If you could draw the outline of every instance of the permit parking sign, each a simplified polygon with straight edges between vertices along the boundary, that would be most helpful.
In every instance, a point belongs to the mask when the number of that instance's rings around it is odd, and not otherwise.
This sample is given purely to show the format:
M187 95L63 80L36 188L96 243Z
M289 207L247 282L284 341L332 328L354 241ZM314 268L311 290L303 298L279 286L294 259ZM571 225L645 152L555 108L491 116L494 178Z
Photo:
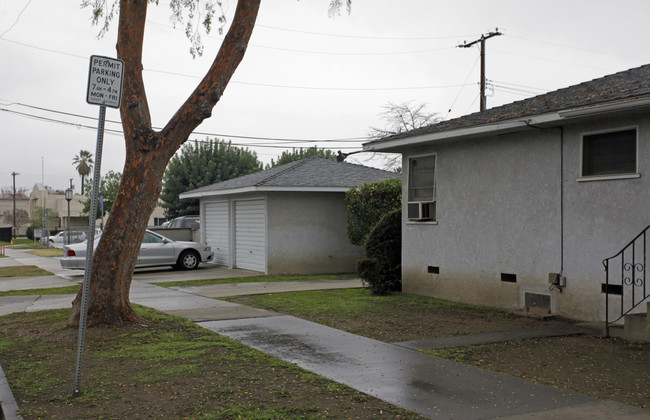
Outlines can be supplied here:
M120 108L124 63L122 60L106 57L94 55L90 57L90 63L86 103L116 108Z

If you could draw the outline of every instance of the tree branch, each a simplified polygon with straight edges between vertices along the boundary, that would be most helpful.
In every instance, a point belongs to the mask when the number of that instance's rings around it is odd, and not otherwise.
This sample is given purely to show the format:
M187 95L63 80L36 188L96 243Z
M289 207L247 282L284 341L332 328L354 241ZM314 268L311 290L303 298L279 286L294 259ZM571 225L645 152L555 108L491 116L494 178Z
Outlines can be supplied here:
M227 33L216 57L210 69L194 91L171 119L161 133L163 138L181 139L183 143L195 128L212 115L212 110L221 97L227 85L243 58L254 27L261 0L239 0L232 23Z

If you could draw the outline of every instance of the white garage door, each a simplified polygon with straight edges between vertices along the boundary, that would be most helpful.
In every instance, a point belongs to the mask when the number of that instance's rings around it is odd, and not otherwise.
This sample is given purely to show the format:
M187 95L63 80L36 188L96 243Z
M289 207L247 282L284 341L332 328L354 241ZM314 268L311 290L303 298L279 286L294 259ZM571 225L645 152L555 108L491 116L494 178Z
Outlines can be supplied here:
M266 272L265 239L265 199L256 199L254 200L244 200L235 202L235 266L239 268L262 272Z
M205 228L206 242L212 249L215 252L214 263L222 265L230 266L230 256L229 245L230 241L229 234L229 222L228 201L221 201L219 202L209 202L205 204Z

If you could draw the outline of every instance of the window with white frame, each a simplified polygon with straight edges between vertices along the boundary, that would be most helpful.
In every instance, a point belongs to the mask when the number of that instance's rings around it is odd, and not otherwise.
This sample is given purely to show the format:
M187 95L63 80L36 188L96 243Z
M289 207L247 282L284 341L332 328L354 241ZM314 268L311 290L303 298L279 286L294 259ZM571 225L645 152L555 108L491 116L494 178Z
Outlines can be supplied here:
M409 159L408 170L408 187L407 218L412 221L428 221L435 220L436 215L435 196L435 175L436 155L430 155L428 156L414 157Z
M607 132L583 135L582 142L582 176L586 177L591 176L605 176L612 175L633 174L637 172L637 130L634 128L617 131Z

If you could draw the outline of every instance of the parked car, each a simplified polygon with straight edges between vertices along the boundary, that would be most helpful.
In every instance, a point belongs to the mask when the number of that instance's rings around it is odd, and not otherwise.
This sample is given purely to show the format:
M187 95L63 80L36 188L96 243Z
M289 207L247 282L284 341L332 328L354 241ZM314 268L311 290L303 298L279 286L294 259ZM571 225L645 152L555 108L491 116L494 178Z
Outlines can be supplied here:
M49 245L60 248L67 244L68 244L68 239L69 237L69 243L72 244L83 242L87 239L87 231L71 230L68 237L68 233L66 230L60 232L55 235L46 237L42 237L39 241L42 245L46 245L49 240ZM95 229L95 235L101 235L101 229Z
M136 265L136 268L170 265L180 269L189 270L198 268L201 262L206 263L212 261L214 254L210 247L206 245L194 242L176 241L165 237L157 233L147 230L144 235ZM61 267L67 269L85 269L86 253L87 242L77 244L67 245L63 247L64 256L60 260ZM95 242L95 247L99 243L99 237Z
M169 222L168 228L200 228L200 216L194 215L188 215L186 216L181 216L174 219Z

